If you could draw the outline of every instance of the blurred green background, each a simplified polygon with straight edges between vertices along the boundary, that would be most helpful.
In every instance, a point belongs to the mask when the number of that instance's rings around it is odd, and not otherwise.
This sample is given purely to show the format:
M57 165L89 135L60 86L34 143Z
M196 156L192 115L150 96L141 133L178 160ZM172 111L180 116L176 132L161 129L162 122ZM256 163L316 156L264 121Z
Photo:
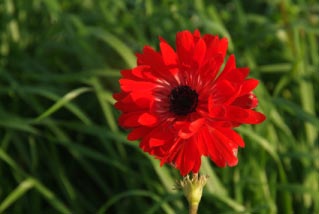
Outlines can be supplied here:
M112 94L119 90L120 69L135 67L135 53L141 51L144 45L148 44L158 49L158 36L162 36L174 46L176 31L200 29L202 33L217 34L230 40L229 53L235 53L238 66L250 66L251 76L261 80L256 92L260 102L258 110L267 115L267 120L259 126L243 126L237 129L246 141L246 148L239 150L239 165L233 168L218 168L204 157L201 172L210 176L199 209L199 214L222 213L296 213L300 214L319 213L319 150L318 142L319 112L319 4L317 0L236 0L232 1L216 0L175 1L170 0L1 0L0 5L0 213L62 214L71 213L77 214L98 213L122 214L127 213L166 214L187 213L187 204L181 192L173 190L174 181L180 178L180 174L169 166L159 167L159 162L141 151L137 142L128 142L126 138L127 132L117 126L119 112L114 109Z

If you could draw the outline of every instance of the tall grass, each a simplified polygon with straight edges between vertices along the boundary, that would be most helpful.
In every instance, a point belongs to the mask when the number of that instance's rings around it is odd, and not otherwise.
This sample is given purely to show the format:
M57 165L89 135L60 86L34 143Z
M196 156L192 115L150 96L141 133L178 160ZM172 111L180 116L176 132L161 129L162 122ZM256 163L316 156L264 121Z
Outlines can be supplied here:
M259 110L267 115L267 121L255 127L245 126L237 129L246 140L246 148L239 151L239 166L232 168L218 168L207 159L203 159L202 172L210 176L199 210L201 214L212 213L319 213L319 147L318 143L319 111L319 4L316 0L248 1L244 0L228 1L165 1L71 0L67 1L51 0L2 0L0 7L0 213L120 213L187 213L186 203L181 193L173 190L174 181L180 177L177 171L168 166L160 167L158 161L139 150L137 142L127 142L126 132L117 126L118 113L113 107L112 93L119 90L117 81L120 76L119 70L135 66L135 52L139 52L146 43L157 48L158 36L163 36L173 45L175 32L185 29L193 30L197 28L204 33L218 34L229 39L231 52L236 54L239 66L250 66L252 76L262 81L256 92L260 100Z

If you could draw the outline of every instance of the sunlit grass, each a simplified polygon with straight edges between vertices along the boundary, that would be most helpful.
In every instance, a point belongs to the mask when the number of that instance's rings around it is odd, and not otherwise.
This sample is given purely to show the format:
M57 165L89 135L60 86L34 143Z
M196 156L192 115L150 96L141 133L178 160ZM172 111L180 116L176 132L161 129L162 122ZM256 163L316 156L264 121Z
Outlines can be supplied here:
M259 126L245 126L238 129L246 143L246 148L239 150L239 166L232 168L218 168L207 159L203 159L201 172L210 175L199 210L201 214L212 213L319 213L319 147L318 143L319 111L318 101L319 97L319 4L315 1L232 1L226 2L197 0L193 3L186 1L147 1L89 0L84 1L32 0L2 0L0 7L0 213L148 213L187 213L186 202L181 193L173 190L174 181L180 178L178 172L169 166L160 167L159 162L140 150L137 142L127 141L125 132L117 124L118 113L114 108L112 94L118 90L119 70L135 66L135 52L140 52L146 43L157 49L158 36L162 36L173 45L176 32L185 29L193 30L198 28L205 33L218 34L229 39L230 53L235 53L239 66L249 66L253 77L258 78L261 82L256 91L259 101L259 110L267 115L267 120Z

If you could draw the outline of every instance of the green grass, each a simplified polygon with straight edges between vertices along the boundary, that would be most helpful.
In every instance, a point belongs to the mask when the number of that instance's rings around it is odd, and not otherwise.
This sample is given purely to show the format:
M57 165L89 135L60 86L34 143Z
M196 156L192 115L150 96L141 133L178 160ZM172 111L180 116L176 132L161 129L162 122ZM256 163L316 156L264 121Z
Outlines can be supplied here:
M168 166L160 167L159 162L141 151L137 142L126 141L127 133L116 124L119 112L114 109L112 94L119 90L118 81L121 69L130 68L135 65L135 52L139 52L146 43L158 49L158 35L173 44L176 31L199 29L203 32L227 37L230 42L229 53L235 53L238 66L250 66L252 76L259 79L261 83L256 90L260 103L258 109L267 115L267 120L259 126L244 126L238 129L246 142L246 148L239 151L239 165L233 168L218 168L207 159L203 159L202 172L210 176L199 210L199 214L220 213L296 213L311 214L319 213L319 147L318 143L319 121L319 3L314 0L250 1L246 0L224 1L210 1L198 0L192 1L116 0L1 0L0 5L0 213L30 213L34 214L51 213L119 213L132 213L163 214L187 213L187 205L182 193L173 190L174 181L180 178L180 173Z

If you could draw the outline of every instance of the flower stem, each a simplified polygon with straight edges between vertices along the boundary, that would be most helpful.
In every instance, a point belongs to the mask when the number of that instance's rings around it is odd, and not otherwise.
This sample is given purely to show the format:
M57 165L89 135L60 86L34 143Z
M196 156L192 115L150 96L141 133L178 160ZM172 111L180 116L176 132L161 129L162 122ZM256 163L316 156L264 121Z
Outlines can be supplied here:
M197 214L198 209L198 205L200 204L189 204L189 214Z

